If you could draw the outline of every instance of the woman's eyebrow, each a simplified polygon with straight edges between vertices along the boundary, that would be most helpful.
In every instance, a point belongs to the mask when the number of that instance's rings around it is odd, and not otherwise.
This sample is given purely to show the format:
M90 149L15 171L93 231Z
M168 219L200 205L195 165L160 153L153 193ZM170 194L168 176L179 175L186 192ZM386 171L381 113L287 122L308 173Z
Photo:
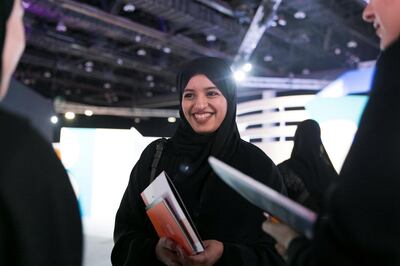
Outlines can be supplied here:
M208 90L219 89L215 86L209 86L211 87L206 87L202 89L204 90ZM187 88L184 89L184 92L189 91L194 91L196 90L187 87Z
M206 90L219 89L215 86L212 86L204 88L204 90Z

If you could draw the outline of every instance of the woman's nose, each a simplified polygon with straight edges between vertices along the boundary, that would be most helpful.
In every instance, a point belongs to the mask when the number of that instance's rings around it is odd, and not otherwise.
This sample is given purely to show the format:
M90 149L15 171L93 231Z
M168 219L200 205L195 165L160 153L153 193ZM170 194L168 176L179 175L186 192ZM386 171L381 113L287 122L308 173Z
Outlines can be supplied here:
M373 23L373 22L375 18L374 11L373 13L373 8L370 3L368 3L363 12L362 16L364 21L368 22Z
M195 108L199 109L203 109L208 106L208 101L206 97L205 97L199 96L201 97L197 97L195 103Z

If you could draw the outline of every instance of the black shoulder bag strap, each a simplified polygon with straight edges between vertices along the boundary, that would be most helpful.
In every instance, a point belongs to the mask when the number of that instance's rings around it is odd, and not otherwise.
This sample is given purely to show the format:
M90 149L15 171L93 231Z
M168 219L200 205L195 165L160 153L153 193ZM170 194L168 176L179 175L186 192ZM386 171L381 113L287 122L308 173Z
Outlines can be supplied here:
M161 140L157 143L156 148L156 152L151 166L150 183L155 179L155 176L157 168L158 165L164 148L164 144L166 143L166 139L165 138L161 138Z

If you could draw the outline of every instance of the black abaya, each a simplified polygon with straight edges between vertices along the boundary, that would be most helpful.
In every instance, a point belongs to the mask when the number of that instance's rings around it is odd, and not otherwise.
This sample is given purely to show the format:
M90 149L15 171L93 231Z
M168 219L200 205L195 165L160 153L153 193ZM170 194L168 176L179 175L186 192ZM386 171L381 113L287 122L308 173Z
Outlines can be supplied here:
M207 161L208 157L212 155L232 165L247 174L281 192L285 193L285 189L280 175L275 165L260 149L240 139L236 124L236 87L231 77L231 72L228 64L217 58L201 58L191 62L178 76L178 87L182 96L183 91L190 78L197 74L204 74L218 87L228 102L228 109L224 120L216 132L206 135L200 135L194 132L180 110L182 120L175 135L167 141L158 169L157 174L165 170L175 184L203 240L214 239L223 243L224 251L217 265L284 265L283 261L274 249L274 242L272 238L262 232L260 225L264 219L261 211L245 200L221 181L212 171ZM155 147L158 140L147 147L132 171L129 183L117 214L114 234L115 244L112 255L113 265L161 265L155 255L155 248L158 237L145 213L144 206L139 194L148 186L152 162L155 152Z

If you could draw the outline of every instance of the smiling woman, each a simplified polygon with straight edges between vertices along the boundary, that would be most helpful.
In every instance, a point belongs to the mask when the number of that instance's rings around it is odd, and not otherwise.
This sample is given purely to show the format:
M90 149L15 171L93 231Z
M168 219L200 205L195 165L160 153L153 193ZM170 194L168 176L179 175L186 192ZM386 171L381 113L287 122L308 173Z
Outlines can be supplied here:
M189 256L173 241L165 238L159 239L145 212L145 207L139 195L148 185L156 148L161 141L157 140L147 147L132 171L129 183L116 217L114 236L115 244L112 255L113 265L215 265L272 265L277 266L285 264L275 250L271 237L263 234L260 224L263 219L261 211L248 202L222 182L212 171L207 160L209 156L214 156L282 193L287 193L281 177L272 161L259 149L253 145L241 140L236 123L236 87L229 64L219 58L203 57L189 62L178 75L177 82L180 98L180 122L177 130L172 138L166 141L157 169L156 174L164 170L172 180L188 210L200 235L204 240L205 251L197 255Z
M368 22L373 23L377 35L379 36L381 49L383 50L400 37L400 18L399 14L400 6L400 0L370 0L364 10L363 15L363 19Z
M225 117L227 110L227 102L221 91L204 75L194 75L189 81L183 93L182 108L185 117L195 132L202 134L213 133L218 129Z

